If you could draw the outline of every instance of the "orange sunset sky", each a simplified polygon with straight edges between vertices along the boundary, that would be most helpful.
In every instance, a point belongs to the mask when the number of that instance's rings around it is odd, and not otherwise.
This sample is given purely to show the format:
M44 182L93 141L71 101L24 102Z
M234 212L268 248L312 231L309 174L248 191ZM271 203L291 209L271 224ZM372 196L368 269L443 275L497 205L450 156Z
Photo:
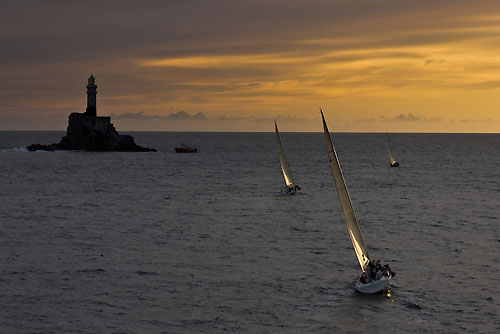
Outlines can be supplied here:
M359 1L273 0L153 1L7 1L2 2L0 14L0 130L66 130L69 112L84 112L86 105L85 85L91 72L96 76L98 88L97 110L99 115L111 115L117 130L188 131L273 131L275 118L283 131L322 131L318 107L323 108L332 131L376 132L500 132L500 1L425 0Z

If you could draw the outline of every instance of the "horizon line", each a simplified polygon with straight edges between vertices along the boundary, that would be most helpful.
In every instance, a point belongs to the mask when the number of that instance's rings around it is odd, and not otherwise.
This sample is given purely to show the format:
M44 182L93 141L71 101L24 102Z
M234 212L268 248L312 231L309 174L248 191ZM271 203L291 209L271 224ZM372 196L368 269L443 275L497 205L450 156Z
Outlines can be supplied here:
M273 133L276 131L189 131L167 130L163 131L153 130L121 130L117 132L140 132L163 133ZM387 132L393 134L500 134L500 131L496 132ZM384 134L388 131L329 131L332 133L360 134ZM0 129L0 132L66 132L66 130L23 130L15 129L17 130L7 129ZM280 131L280 133L323 133L323 131Z

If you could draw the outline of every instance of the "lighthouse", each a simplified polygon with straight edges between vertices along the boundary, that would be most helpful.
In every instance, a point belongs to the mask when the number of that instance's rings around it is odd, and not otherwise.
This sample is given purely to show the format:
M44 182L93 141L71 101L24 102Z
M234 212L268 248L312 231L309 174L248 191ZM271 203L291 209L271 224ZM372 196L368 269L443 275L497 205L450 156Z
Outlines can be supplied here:
M96 101L97 87L95 83L95 78L91 73L91 75L88 79L88 83L86 87L87 89L87 106L86 110L85 115L92 116L97 116L96 113Z

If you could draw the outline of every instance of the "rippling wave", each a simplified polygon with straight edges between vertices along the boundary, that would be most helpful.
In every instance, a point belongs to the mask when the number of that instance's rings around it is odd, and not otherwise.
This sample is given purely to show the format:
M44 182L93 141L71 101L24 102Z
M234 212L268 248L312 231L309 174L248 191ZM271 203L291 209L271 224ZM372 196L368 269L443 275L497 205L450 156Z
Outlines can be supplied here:
M62 137L60 132L5 132L0 132L0 166L2 173L0 196L0 301L0 331L6 333L339 333L456 333L461 332L500 333L498 288L500 281L498 192L500 188L500 135L393 134L390 141L402 167L389 168L385 134L332 134L370 255L387 263L398 273L389 289L381 295L359 295L351 286L360 271L347 233L332 180L322 133L282 134L283 143L296 181L302 188L301 196L280 196L283 183L274 133L133 133L138 144L159 149L156 153L25 152L21 147L34 142L51 143ZM174 147L182 142L199 147L197 154L175 154Z

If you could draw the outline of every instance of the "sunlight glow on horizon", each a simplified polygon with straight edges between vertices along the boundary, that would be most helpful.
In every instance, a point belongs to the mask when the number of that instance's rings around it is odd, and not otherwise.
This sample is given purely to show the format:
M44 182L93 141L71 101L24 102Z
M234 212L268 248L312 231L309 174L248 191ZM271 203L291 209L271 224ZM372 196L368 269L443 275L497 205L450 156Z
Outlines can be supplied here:
M468 94L492 83L488 90L499 90L494 84L500 73L495 49L490 50L482 45L484 38L475 42L461 41L437 44L364 48L357 47L330 52L327 47L320 51L312 52L300 50L290 54L271 54L235 55L230 54L192 57L181 57L139 60L140 66L148 67L190 69L209 68L223 71L236 68L249 67L258 73L252 81L238 82L239 78L229 75L224 79L231 84L221 88L221 82L202 76L177 83L187 86L207 87L204 97L208 103L205 108L220 104L223 99L226 105L237 104L245 101L250 104L249 97L256 97L252 103L253 107L269 107L299 103L305 99L324 101L322 105L335 104L341 101L348 103L355 99L366 98L384 100L390 100L395 97L401 98L406 96L426 98L454 99L457 94L466 100ZM500 25L487 28L482 27L474 30L500 31ZM467 110L458 110L454 104L454 113L458 116L471 113ZM300 42L297 44L322 43L318 40ZM499 121L495 112L490 112L488 117ZM494 69L487 71L475 71L479 68ZM413 111L417 105L419 101L413 101ZM490 99L492 104L499 106L498 102ZM441 119L438 115L426 119ZM301 112L297 110L294 115L300 116ZM469 99L477 99L476 94ZM333 42L343 41L334 38ZM361 110L359 114L367 114ZM406 112L402 110L396 114ZM269 73L264 72L269 68Z
M222 24L213 29L223 37L205 32L187 30L186 39L176 37L167 44L162 35L156 40L152 37L139 52L117 52L113 50L88 61L71 59L66 63L46 62L39 66L26 65L23 80L16 67L5 68L4 73L13 79L13 84L22 87L24 79L30 82L25 92L8 86L1 92L5 102L0 107L0 119L5 127L15 127L20 121L8 125L10 118L29 119L35 115L49 124L55 117L64 120L70 112L85 110L85 100L83 82L92 71L98 80L98 113L105 115L125 115L115 121L133 129L134 124L141 130L152 128L198 130L231 128L232 121L235 131L273 131L261 121L281 116L287 131L320 131L320 126L314 123L316 109L321 105L331 112L340 131L367 131L384 132L388 126L398 132L500 132L500 62L500 5L497 12L486 7L482 13L465 2L455 7L436 5L435 12L425 6L414 5L421 11L412 11L401 5L401 12L354 15L348 19L301 26L286 25L274 35L271 29L268 36L253 25L242 29L245 38L224 30ZM58 91L46 86L47 73L57 73L62 85L72 89ZM201 113L207 117L203 120L175 119L167 117L181 110L190 115ZM71 81L65 77L65 72L72 73Z

